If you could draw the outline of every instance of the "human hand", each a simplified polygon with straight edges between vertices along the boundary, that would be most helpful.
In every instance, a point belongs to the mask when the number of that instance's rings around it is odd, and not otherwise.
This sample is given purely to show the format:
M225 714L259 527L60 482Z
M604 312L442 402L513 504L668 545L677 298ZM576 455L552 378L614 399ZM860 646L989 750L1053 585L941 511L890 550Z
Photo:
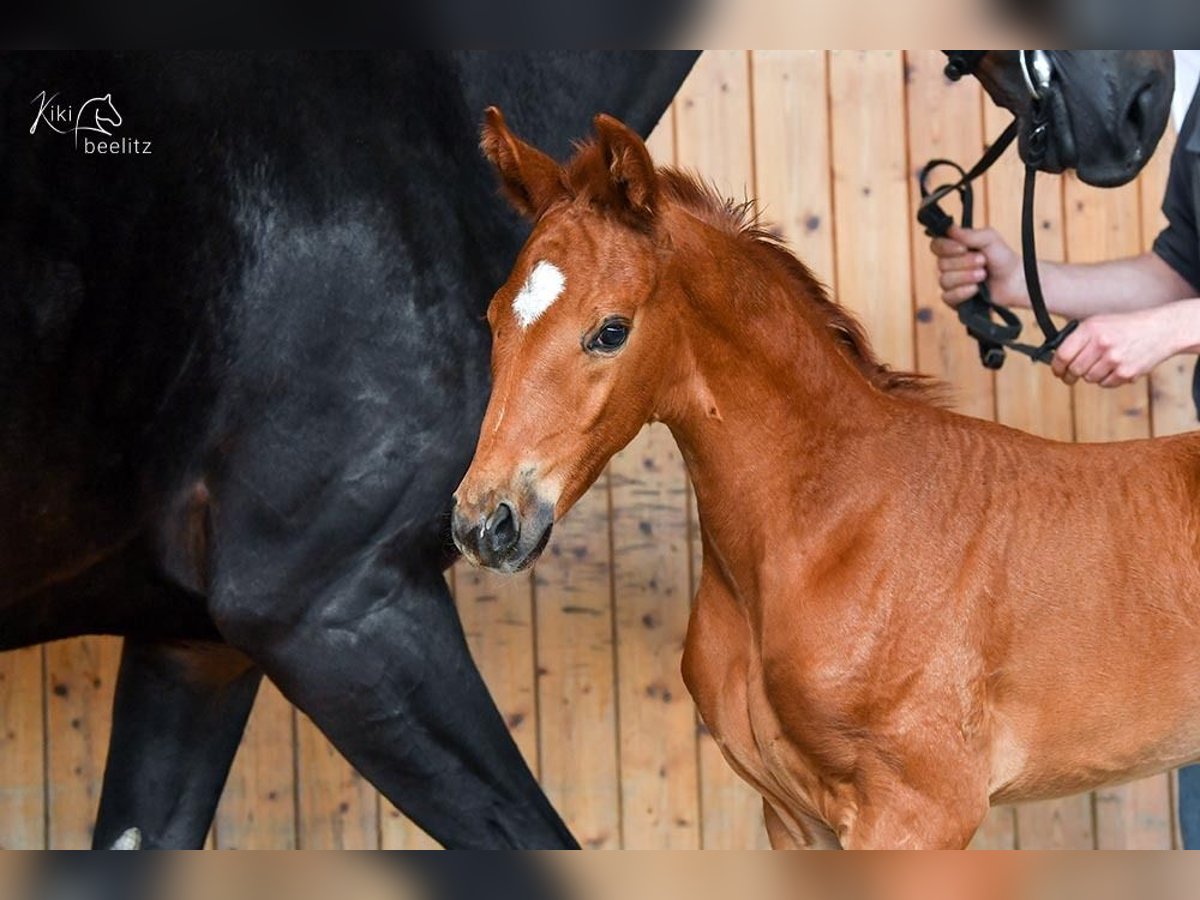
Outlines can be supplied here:
M1021 306L1028 305L1025 281L1020 256L1015 253L993 228L971 229L953 226L945 238L934 238L931 242L931 250L936 257L943 300L953 307L975 295L980 284L987 279L993 300L1005 306Z
M1094 316L1082 321L1060 346L1052 362L1053 373L1069 385L1080 379L1105 387L1117 387L1128 383L1150 372L1154 367L1180 350L1180 327L1171 304L1130 313Z

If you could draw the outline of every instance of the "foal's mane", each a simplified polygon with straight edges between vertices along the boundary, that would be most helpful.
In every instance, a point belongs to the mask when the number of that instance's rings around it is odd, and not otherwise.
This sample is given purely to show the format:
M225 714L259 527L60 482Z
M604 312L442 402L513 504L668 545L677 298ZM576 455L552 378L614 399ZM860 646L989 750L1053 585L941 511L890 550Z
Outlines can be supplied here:
M931 401L937 401L944 385L932 378L918 373L895 370L878 359L860 322L855 315L831 297L827 289L804 263L790 251L782 235L765 223L756 202L749 199L739 202L722 196L715 186L689 173L673 168L660 168L658 186L662 195L677 203L708 225L732 237L750 242L765 250L797 286L796 294L816 312L839 349L874 386L883 392L901 394Z
M677 204L701 221L734 239L745 241L764 250L795 285L794 293L818 315L838 348L878 390L933 402L939 402L945 386L935 379L916 373L894 370L876 357L861 323L851 312L833 299L807 266L786 247L783 237L769 228L762 220L755 200L739 202L722 196L715 186L697 176L673 167L660 167L656 169L658 195ZM602 206L610 206L607 174L597 146L591 142L577 144L575 156L565 169L566 180L575 196L585 196ZM644 222L634 218L630 223L633 227L646 227Z

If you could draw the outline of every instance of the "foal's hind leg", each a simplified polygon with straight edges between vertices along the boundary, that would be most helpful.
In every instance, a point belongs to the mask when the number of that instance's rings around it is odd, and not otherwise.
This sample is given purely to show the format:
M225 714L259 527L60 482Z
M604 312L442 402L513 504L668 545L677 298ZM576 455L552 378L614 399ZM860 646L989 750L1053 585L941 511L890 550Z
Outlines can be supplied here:
M125 639L113 710L113 726L97 823L92 842L96 848L109 848L129 827L141 830L143 848L197 848L202 847L261 679L261 673L243 654L225 645L208 642L160 642Z

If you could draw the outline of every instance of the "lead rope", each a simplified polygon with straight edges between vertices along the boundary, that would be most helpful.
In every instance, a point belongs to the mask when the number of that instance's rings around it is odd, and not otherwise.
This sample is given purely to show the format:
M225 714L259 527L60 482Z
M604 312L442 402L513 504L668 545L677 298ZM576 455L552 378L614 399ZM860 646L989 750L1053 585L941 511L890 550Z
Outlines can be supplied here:
M957 306L958 318L978 344L981 364L990 369L1000 369L1006 359L1006 348L1028 356L1036 362L1050 363L1057 349L1079 322L1072 320L1061 329L1056 327L1046 307L1037 266L1034 204L1037 170L1045 155L1048 119L1041 100L1035 99L1032 106L1033 116L1025 165L1022 218L1022 244L1023 268L1032 311L1045 339L1040 346L1018 342L1023 327L1020 319L1009 309L993 301L986 283L981 284L978 293ZM916 217L930 237L945 237L955 220L941 208L940 202L952 193L958 194L962 204L962 227L973 228L973 181L985 173L1012 143L1019 131L1019 120L1015 118L969 171L947 159L932 159L917 175L922 199ZM958 181L931 190L928 186L929 175L940 167L949 167L959 173Z

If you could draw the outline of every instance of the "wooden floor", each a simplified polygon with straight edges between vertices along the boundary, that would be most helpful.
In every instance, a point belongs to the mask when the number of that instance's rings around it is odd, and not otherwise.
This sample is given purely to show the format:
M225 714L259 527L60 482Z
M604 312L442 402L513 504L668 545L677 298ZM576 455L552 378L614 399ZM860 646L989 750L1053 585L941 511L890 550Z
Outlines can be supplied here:
M758 196L796 251L862 318L886 361L939 375L956 386L959 410L1064 440L1101 441L1192 429L1189 359L1170 362L1151 380L1116 390L1066 387L1018 357L996 376L984 370L952 313L941 305L926 240L913 225L913 171L933 155L971 162L1007 121L971 80L948 86L937 52L706 52L651 140L657 159L696 168L735 196ZM507 579L458 566L451 577L475 655L513 732L551 798L585 846L597 848L741 848L765 846L758 798L731 773L697 719L679 676L680 650L700 559L694 510L680 458L667 432L645 429L563 523L535 573ZM0 847L87 846L107 742L109 705L120 644L111 639L86 639L0 655ZM227 848L418 847L427 840L346 765L309 722L268 686L259 701L221 805L212 843ZM984 847L1167 848L1175 842L1170 779L1164 775L1091 795L994 811L976 842ZM1136 253L1149 245L1160 226L1159 210L1170 140L1138 183L1107 192L1044 176L1038 187L1039 248L1046 258L1088 261ZM1021 193L1019 165L1009 156L986 179L981 216L1016 239Z

